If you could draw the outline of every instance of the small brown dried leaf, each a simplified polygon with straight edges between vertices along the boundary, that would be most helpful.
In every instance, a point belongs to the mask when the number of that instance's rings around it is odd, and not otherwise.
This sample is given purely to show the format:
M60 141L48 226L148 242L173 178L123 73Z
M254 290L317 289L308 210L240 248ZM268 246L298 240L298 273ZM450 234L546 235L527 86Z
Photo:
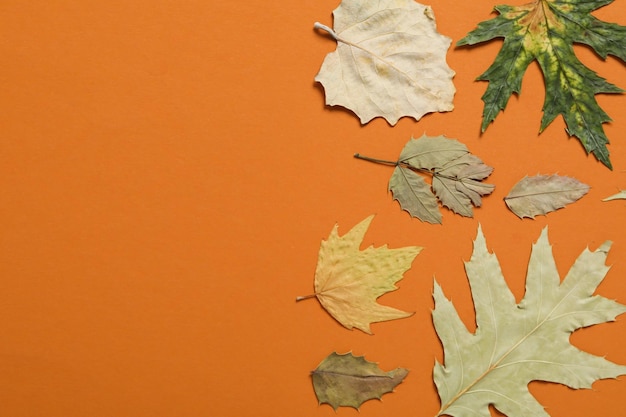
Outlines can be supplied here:
M320 404L325 403L330 404L335 410L342 406L358 409L363 402L372 399L380 399L383 394L392 392L395 387L402 382L408 373L408 369L398 368L388 372L382 371L375 363L367 361L363 356L355 356L351 353L341 354L333 352L321 362L319 366L311 373L315 392Z

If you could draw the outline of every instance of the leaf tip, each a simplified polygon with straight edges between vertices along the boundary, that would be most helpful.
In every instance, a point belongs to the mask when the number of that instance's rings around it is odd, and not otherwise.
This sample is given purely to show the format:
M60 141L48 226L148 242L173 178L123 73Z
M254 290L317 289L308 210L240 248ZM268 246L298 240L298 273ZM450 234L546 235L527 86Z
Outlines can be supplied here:
M338 223L336 223L331 232L331 237L334 239L342 239L349 240L355 242L358 247L361 244L368 229L375 215L372 214L361 221L357 224L351 229L342 236L340 238L338 231Z
M433 280L433 291L432 295L435 302L435 306L436 308L437 301L440 300L445 299L445 294L444 296L443 290L441 286L434 277Z
M596 251L597 252L599 252L607 254L609 252L613 242L611 240L607 240L600 245Z
M486 251L486 240L483 232L481 223L478 223L476 237L474 241L474 247L484 248Z

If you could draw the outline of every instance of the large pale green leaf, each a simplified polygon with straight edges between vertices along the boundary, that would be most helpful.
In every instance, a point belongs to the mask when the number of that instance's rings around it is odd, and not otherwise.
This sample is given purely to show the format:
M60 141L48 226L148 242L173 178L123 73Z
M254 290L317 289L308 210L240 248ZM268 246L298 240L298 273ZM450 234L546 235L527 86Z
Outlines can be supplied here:
M359 408L363 402L373 399L380 399L383 394L392 392L395 387L402 382L408 373L408 369L398 368L388 372L382 371L375 363L367 361L364 357L351 355L353 353L340 354L333 352L323 360L311 374L316 395L320 404L325 403L330 404L335 410L341 406Z
M609 141L604 132L602 124L611 120L594 98L597 93L621 93L621 89L603 79L582 64L574 54L573 43L587 44L602 58L612 55L626 61L626 27L601 21L589 13L594 10L612 2L612 0L536 0L530 3L519 6L500 5L495 8L499 15L493 19L480 23L477 28L459 41L457 45L472 45L498 38L504 38L504 43L494 62L478 79L490 82L482 98L484 103L482 130L486 128L506 106L510 96L514 93L520 93L522 78L529 64L536 60L539 64L544 76L546 91L540 130L544 130L558 115L562 115L566 123L568 133L578 138L587 152L591 153L607 167L611 168L607 145Z
M317 22L314 27L328 31L337 42L337 50L327 55L315 79L324 86L327 105L339 105L354 111L363 125L376 117L383 117L393 126L402 116L410 116L417 120L427 113L453 110L452 102L455 90L452 80L454 73L446 63L446 54L452 39L437 33L434 15L431 8L411 0L383 0L377 1L343 0L334 12L334 30Z
M563 384L575 389L589 388L594 381L626 374L626 367L579 350L569 340L571 333L580 328L614 320L617 315L626 312L626 306L593 293L609 269L605 264L610 242L604 243L595 251L584 250L561 283L545 228L532 250L527 275L525 296L518 305L505 281L496 256L488 252L484 236L479 228L472 256L466 267L475 308L477 329L474 333L469 332L459 317L453 305L444 295L440 286L435 281L433 321L444 348L445 364L435 363L434 378L441 401L441 408L437 415L446 415L456 417L490 417L489 404L508 417L545 417L549 415L527 389L530 381L545 381Z

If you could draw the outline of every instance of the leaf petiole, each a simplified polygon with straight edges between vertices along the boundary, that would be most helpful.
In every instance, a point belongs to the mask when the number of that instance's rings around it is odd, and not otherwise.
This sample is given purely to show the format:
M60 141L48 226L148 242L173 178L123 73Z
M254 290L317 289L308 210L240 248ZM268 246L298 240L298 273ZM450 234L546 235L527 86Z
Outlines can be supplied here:
M359 153L355 153L354 156L355 158L360 159L371 162L389 166L393 166L397 167L398 166L406 168L417 172L429 174L432 176L441 176L447 178L447 176L439 174L438 172L423 168L418 168L413 166L408 163L401 161L392 161L373 158L361 155Z
M308 294L310 295L302 296L297 296L296 298L296 302L297 302L309 299L314 298L318 295L316 294Z
M337 41L339 41L339 39L336 33L334 30L327 26L318 22L315 22L314 25L314 29L323 30L327 32Z
M375 163L392 166L397 166L401 164L401 162L399 161L395 161L397 162L385 160L373 158L361 155L359 153L355 153L354 156L355 158L364 160Z

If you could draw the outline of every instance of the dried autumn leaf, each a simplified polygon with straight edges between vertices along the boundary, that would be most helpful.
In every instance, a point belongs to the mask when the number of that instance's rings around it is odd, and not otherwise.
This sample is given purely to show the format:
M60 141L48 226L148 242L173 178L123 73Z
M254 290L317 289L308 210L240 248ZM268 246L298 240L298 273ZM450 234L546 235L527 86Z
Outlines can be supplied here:
M371 335L370 323L409 317L414 314L378 304L376 299L386 293L397 289L395 283L402 279L403 275L410 267L412 262L422 248L413 246L394 249L389 249L386 245L376 248L371 246L363 250L358 249L374 216L370 216L358 224L343 236L339 236L337 224L333 229L328 239L321 242L314 282L315 293L309 296L298 297L296 301L316 297L327 312L346 328L351 329L355 327Z
M603 199L604 202L609 201L621 199L626 199L626 190L620 190L619 192L615 194Z
M433 171L432 187L435 194L444 205L458 214L467 217L473 217L472 205L480 207L482 203L482 196L490 194L496 186L480 182L483 179L490 175L493 169L485 164L476 156L468 153L449 162L439 169Z
M549 415L527 389L530 381L543 381L563 384L573 389L590 388L594 381L626 374L626 367L582 351L571 344L569 338L576 329L610 321L626 311L626 306L593 293L609 270L605 262L611 243L606 242L593 252L586 249L578 258L561 283L545 228L533 248L528 267L525 296L518 305L507 285L496 256L488 252L484 236L479 227L472 256L466 267L475 308L477 329L471 334L460 319L453 305L444 295L440 286L435 281L433 322L444 349L445 364L435 363L434 378L441 401L441 408L437 416L467 417L488 416L490 404L508 417L545 417Z
M504 38L504 43L494 62L478 79L490 83L483 96L484 106L482 128L483 132L505 106L513 93L519 94L523 75L530 63L536 60L542 69L546 90L540 133L559 115L563 116L569 134L579 139L587 153L591 153L607 167L612 168L607 147L609 141L604 132L602 124L611 120L596 101L595 95L601 93L622 93L621 89L610 83L582 64L574 54L573 43L589 45L604 60L609 54L626 61L626 27L602 21L591 15L592 11L612 2L612 0L537 0L520 6L495 6L499 16L482 23L457 43L458 46L475 44L498 38Z
M321 362L315 370L311 372L315 392L320 404L325 403L330 404L335 410L341 406L351 407L358 409L363 402L373 399L380 399L382 395L393 391L396 386L402 382L408 373L408 369L398 368L388 372L382 371L375 363L367 361L363 356L356 357L350 353L340 354L333 352Z
M392 126L404 115L419 119L426 113L453 110L452 102L455 90L452 80L455 73L448 66L444 58L452 40L437 33L434 16L431 8L409 0L387 0L374 2L358 0L343 0L334 13L334 30L317 22L314 27L327 31L337 42L337 50L327 55L315 80L324 86L327 105L339 105L351 110L360 118L361 123L365 124L375 117L384 117Z
M424 135L418 139L412 138L405 146L396 162L375 159L356 154L355 157L382 164L396 166L388 185L389 189L402 208L412 216L429 223L440 224L442 220L437 200L456 213L468 217L474 216L472 206L481 207L482 197L493 192L495 186L481 182L491 174L493 168L485 164L477 157L469 153L465 145L454 139L448 139L443 136L431 137ZM432 176L432 187L424 180L423 175Z
M504 199L507 205L511 211L521 218L526 217L533 218L537 215L543 215L556 210L576 201L584 196L589 190L589 186L572 177L561 176L556 175L539 175L531 177L526 177L521 180L515 185Z
M392 192L394 199L398 200L402 209L406 210L411 216L432 224L442 224L442 218L436 197L432 192L429 184L424 180L423 176L408 168L400 166L397 166L394 170L390 179L388 190Z

